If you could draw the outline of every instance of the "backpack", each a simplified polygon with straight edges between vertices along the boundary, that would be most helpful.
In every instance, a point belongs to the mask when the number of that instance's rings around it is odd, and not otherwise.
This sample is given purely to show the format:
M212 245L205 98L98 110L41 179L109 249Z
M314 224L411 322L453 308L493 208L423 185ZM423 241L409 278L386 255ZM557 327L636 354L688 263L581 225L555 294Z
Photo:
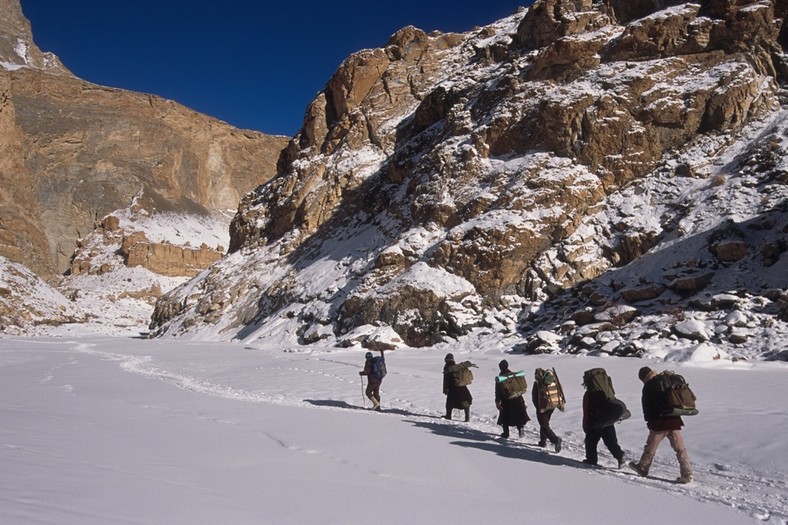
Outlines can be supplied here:
M524 394L527 390L527 384L524 371L519 371L511 375L496 376L496 380L500 385L502 394L505 399L513 399Z
M382 380L386 376L387 372L386 368L385 359L381 356L375 356L372 360L372 373L377 379Z
M607 427L631 417L631 413L624 402L615 398L611 398L600 403L595 407L593 419L590 422L591 428L598 429Z
M660 415L665 416L688 416L697 415L699 412L696 407L696 397L685 380L684 377L671 371L665 371L658 374L655 379L658 383L658 391L660 392L661 400Z
M591 398L592 417L590 423L591 428L601 429L631 417L631 413L624 402L616 398L612 382L605 369L601 368L596 368L585 371L583 381Z
M612 380L608 375L604 368L594 368L584 372L583 381L583 385L585 385L589 393L595 397L607 400L615 399L615 391L612 384Z
M537 368L535 372L537 380L534 388L538 388L537 397L537 411L541 413L551 409L557 408L563 412L565 405L565 398L564 393L556 372L554 368L548 370Z
M473 374L470 368L477 366L469 361L465 361L458 364L452 365L447 368L447 373L450 374L453 386L460 387L470 385L473 380Z

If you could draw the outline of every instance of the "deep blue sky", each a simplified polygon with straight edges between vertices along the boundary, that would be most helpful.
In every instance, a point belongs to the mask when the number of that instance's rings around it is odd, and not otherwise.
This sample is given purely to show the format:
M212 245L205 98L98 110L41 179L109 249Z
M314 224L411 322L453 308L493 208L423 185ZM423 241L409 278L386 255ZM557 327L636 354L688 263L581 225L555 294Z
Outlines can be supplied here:
M276 134L293 135L299 130L306 106L347 56L360 49L382 47L394 31L411 24L427 31L466 31L514 13L519 5L530 5L531 0L403 0L379 3L374 0L281 2L250 0L20 0L26 17L31 21L34 39L41 50L54 52L74 74L93 83L160 95L240 127Z

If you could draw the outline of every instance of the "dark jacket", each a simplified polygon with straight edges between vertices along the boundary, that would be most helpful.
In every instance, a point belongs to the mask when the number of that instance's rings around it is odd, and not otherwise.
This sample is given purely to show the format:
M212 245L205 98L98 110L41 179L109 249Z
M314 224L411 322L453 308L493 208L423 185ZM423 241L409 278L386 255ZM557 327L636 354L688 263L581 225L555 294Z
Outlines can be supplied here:
M644 418L647 423L648 428L657 432L664 431L679 430L684 425L680 416L660 416L662 396L659 387L659 382L656 375L644 383L642 391L642 406Z
M542 382L535 379L532 388L532 403L535 411L539 413L543 403L546 398L544 392L547 387ZM555 409L548 409L551 413Z
M511 426L522 427L530 420L527 411L523 396L518 396L512 399L506 399L503 395L501 384L496 379L495 388L495 402L497 407L499 407L499 415L497 424L503 426ZM511 370L507 370L498 374L503 376L515 374Z
M631 416L631 414L623 401L616 398L611 399L607 399L604 393L599 391L593 392L585 391L583 398L583 430L587 433L591 430L598 430L610 426Z
M464 409L471 406L473 398L467 386L455 386L453 380L452 376L448 371L448 367L455 365L455 361L447 360L445 364L443 372L443 393L447 396L446 403L447 409Z
M583 431L587 433L590 430L593 416L592 409L591 394L587 391L585 391L582 402L583 414L582 427Z
M597 428L607 420L607 400L602 392L590 392L586 390L583 397L583 418L582 429L586 432L593 428Z
M371 385L381 384L382 380L375 376L373 372L373 358L366 360L364 368L360 375L364 375L368 376L368 383Z
M532 403L535 410L539 411L539 399L540 395L539 390L542 386L535 380L532 387Z

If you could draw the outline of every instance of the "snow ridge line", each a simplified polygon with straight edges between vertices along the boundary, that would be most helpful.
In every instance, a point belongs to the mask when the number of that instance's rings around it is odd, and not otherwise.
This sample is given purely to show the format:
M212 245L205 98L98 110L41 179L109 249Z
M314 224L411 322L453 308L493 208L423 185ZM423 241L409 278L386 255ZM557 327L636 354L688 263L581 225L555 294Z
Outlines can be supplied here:
M310 406L300 400L296 400L283 395L272 396L257 392L234 388L191 376L169 372L156 367L152 365L153 356L131 356L99 351L92 349L93 344L79 344L73 348L79 352L96 356L101 358L120 362L120 368L130 373L160 380L184 390L219 398L242 401L253 403L262 403L289 406L305 407Z

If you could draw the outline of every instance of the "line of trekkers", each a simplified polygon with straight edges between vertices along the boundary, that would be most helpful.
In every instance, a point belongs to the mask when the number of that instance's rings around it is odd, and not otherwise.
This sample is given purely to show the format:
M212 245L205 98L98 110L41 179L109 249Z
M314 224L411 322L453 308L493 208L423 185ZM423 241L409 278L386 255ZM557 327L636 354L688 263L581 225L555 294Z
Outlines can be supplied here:
M637 375L643 384L641 403L649 432L643 452L638 462L630 462L629 466L641 476L647 476L659 444L667 437L677 457L680 469L679 483L690 483L693 479L692 470L680 430L683 425L682 416L697 414L696 398L683 377L670 371L657 373L648 367L642 367ZM597 445L602 441L622 468L625 463L625 455L618 443L615 424L632 416L624 402L617 399L611 378L603 368L593 368L584 372L583 421L582 426L585 433L585 464L596 466L598 461ZM510 427L516 427L521 438L529 418L523 396L528 389L524 371L513 372L505 359L499 362L499 374L495 379L495 403L499 413L497 424L503 426L502 439L510 438ZM562 386L555 369L536 368L531 400L537 412L540 436L538 445L545 448L550 441L556 453L561 452L562 440L550 427L550 420L555 409L563 411L566 402ZM443 373L443 392L446 397L446 413L443 417L450 420L454 409L463 410L466 423L470 419L470 409L473 399L468 387L473 380L472 368L477 366L469 361L457 363L450 352L445 358ZM367 352L365 367L359 374L369 378L365 394L373 401L373 410L380 410L380 385L386 374L384 357Z

